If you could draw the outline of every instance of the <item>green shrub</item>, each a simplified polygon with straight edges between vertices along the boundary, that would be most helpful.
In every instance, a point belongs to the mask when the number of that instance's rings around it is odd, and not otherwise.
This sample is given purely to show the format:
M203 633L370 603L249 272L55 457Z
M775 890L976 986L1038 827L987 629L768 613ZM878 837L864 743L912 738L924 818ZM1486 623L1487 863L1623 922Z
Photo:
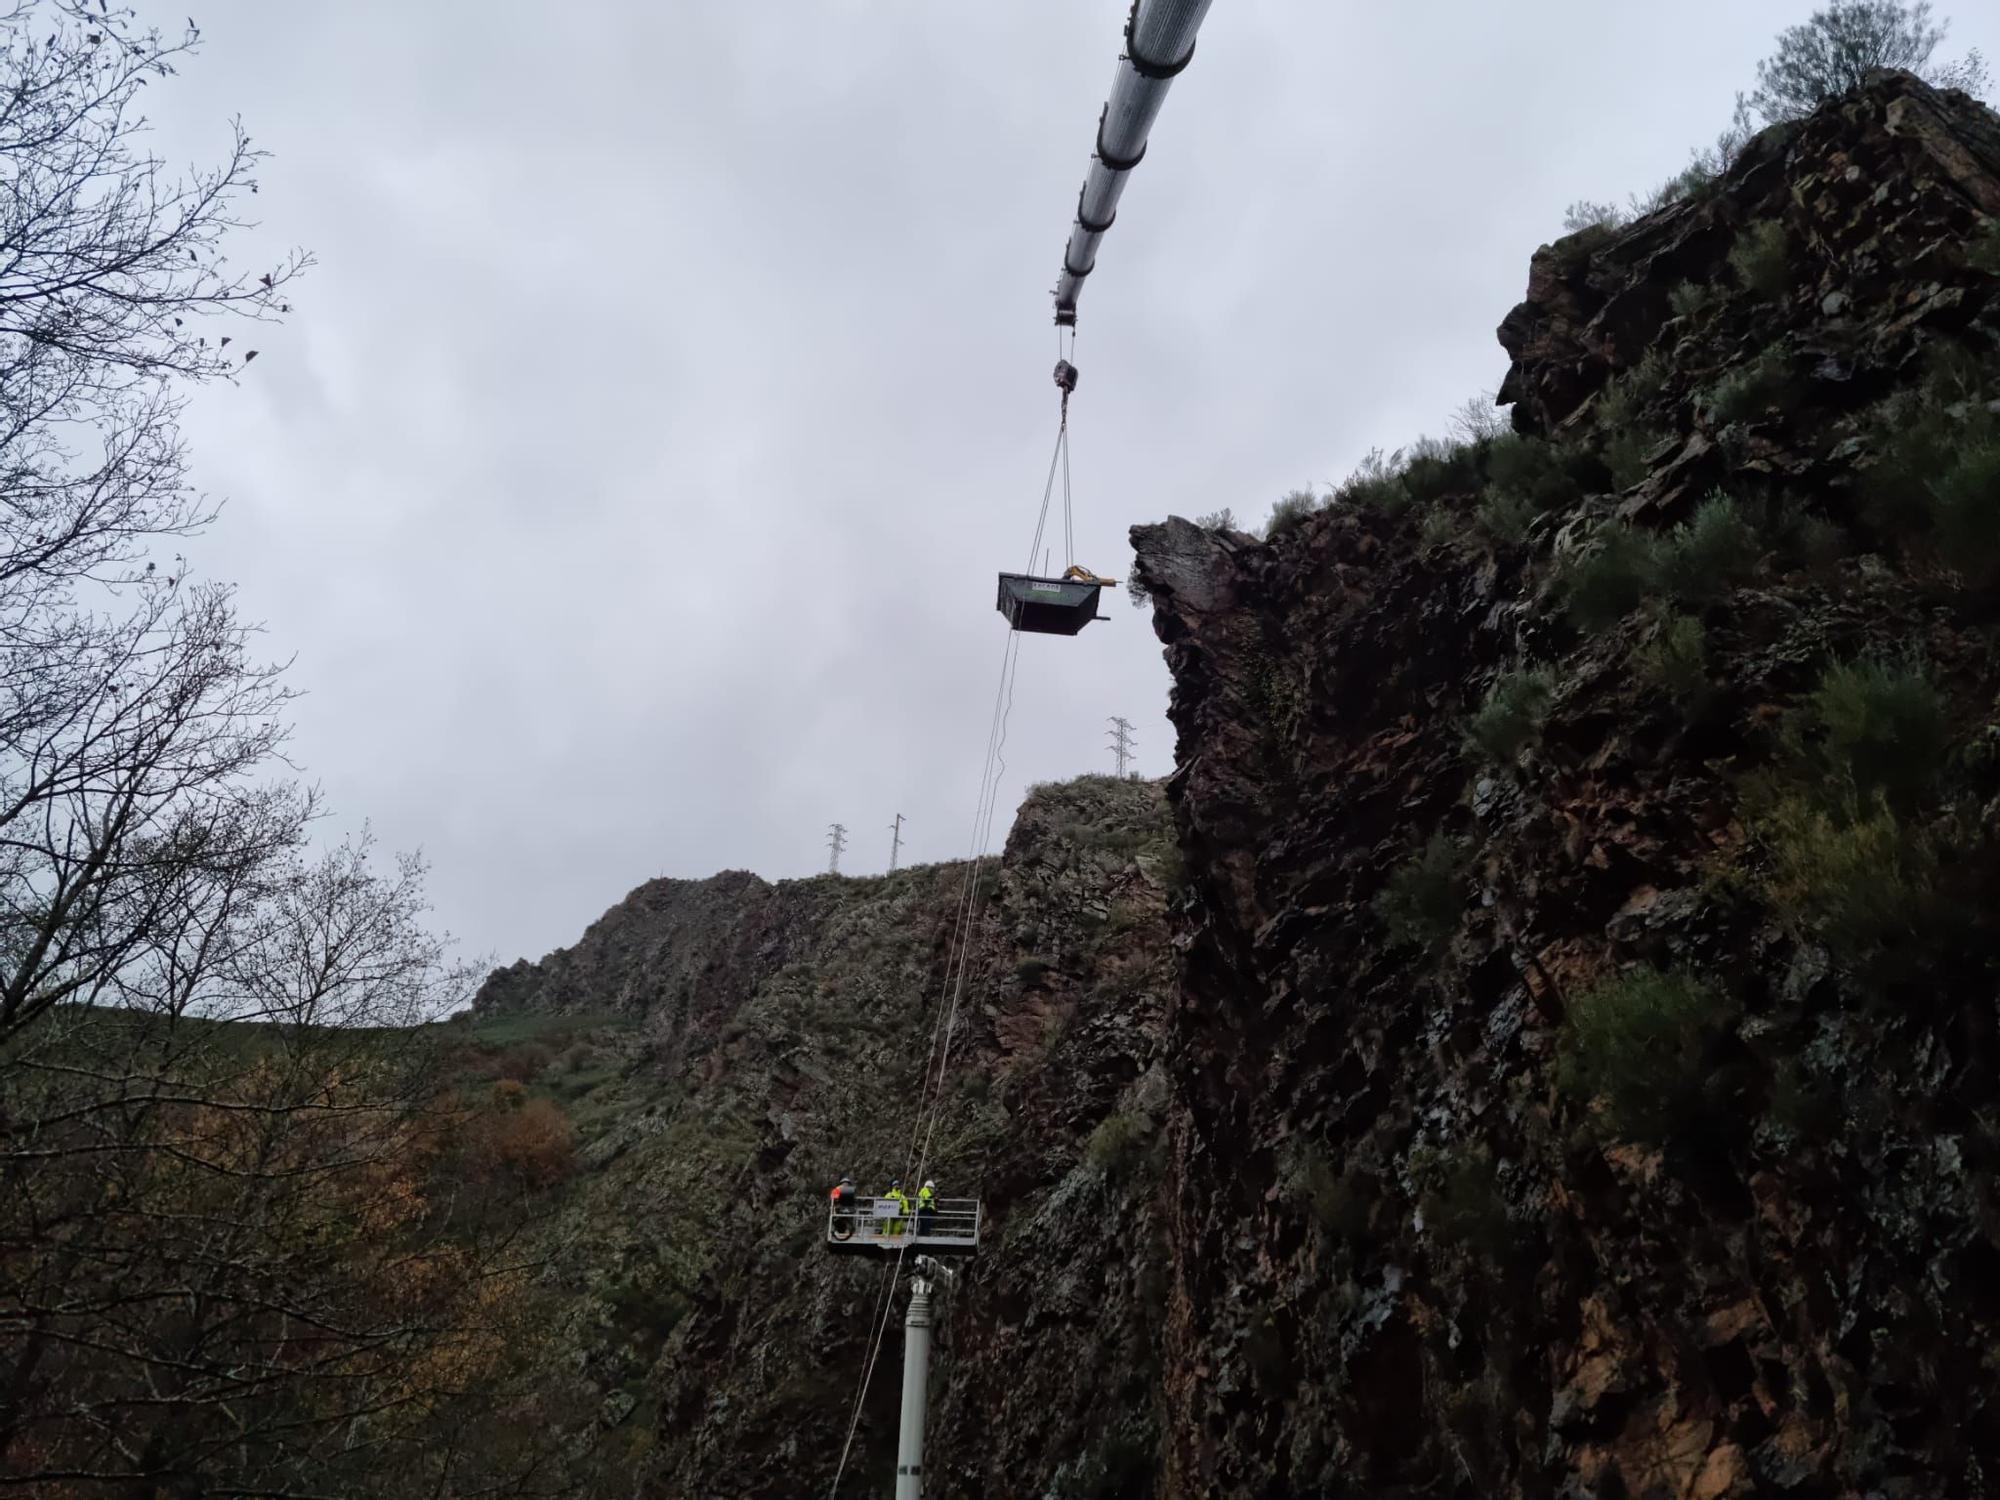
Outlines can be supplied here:
M1871 414L1867 431L1878 447L1877 460L1860 475L1859 484L1865 516L1874 526L1901 535L1927 532L1932 522L1931 483L1951 468L1962 443L1962 420L1918 392L1903 391L1882 402Z
M1760 550L1758 535L1742 515L1734 499L1716 491L1703 502L1691 520L1676 527L1659 550L1659 576L1661 585L1674 597L1688 604L1706 603L1733 589L1753 572Z
M1575 230L1549 247L1559 273L1566 277L1574 276L1585 268L1593 254L1616 238L1624 222L1623 213L1612 205L1585 204L1573 205L1566 219L1566 226ZM1583 222L1581 215L1587 213L1604 215L1591 222Z
M1387 456L1378 448L1370 451L1347 479L1333 490L1332 500L1336 503L1392 514L1398 513L1408 505L1412 496L1403 482L1401 449Z
M1458 443L1425 437L1418 440L1404 455L1405 465L1401 477L1402 487L1407 497L1418 502L1434 501L1452 495L1468 494L1479 488L1480 478L1477 448L1471 443Z
M1706 630L1699 619L1680 615L1667 621L1656 637L1635 653L1634 663L1642 680L1674 702L1690 720L1702 715L1713 700L1714 686L1707 669Z
M1659 1144L1703 1114L1708 1103L1711 1052L1729 1022L1733 1007L1717 990L1694 976L1640 966L1597 985L1570 1001L1562 1038L1558 1074L1559 1083L1578 1103L1600 1103L1604 1122L1617 1137Z
M1919 390L1899 392L1875 408L1865 430L1877 450L1877 461L1862 474L1859 484L1865 514L1872 524L1898 535L1933 535L1941 558L1974 584L1985 585L2000 575L2000 506L1994 500L2000 480L2000 415L1991 404L1995 384L1992 369L1977 353L1953 342L1941 342L1929 351L1924 382Z
M1824 515L1806 514L1799 517L1790 530L1788 539L1792 551L1806 568L1816 573L1833 569L1849 551L1848 533L1837 523Z
M1275 503L1264 529L1265 538L1273 539L1292 529L1322 508L1320 500L1309 490L1297 490L1287 494Z
M1696 160L1680 172L1668 178L1643 198L1635 194L1631 200L1634 216L1643 216L1658 212L1677 203L1702 196L1713 186L1717 176L1702 161Z
M1754 361L1730 371L1703 393L1701 400L1712 421L1724 425L1760 419L1774 410L1787 414L1797 406L1801 389L1792 371L1789 356L1777 348L1767 350Z
M1488 1149L1476 1147L1453 1150L1449 1155L1436 1158L1427 1174L1420 1201L1426 1226L1444 1243L1464 1246L1491 1260L1503 1259L1516 1244L1505 1203L1498 1190L1494 1164Z
M1253 658L1248 684L1249 694L1263 721L1281 738L1290 737L1306 712L1307 697L1296 667L1289 659L1273 658L1260 652Z
M1830 665L1809 697L1805 716L1809 732L1817 738L1817 754L1830 774L1866 802L1881 792L1898 808L1908 809L1934 790L1949 753L1949 728L1942 696L1920 667L1873 659Z
M1579 456L1540 439L1510 432L1492 442L1485 452L1486 474L1492 486L1526 500L1539 514L1576 502L1585 492L1584 483L1577 471Z
M1046 1500L1120 1500L1127 1496L1153 1493L1155 1488L1157 1439L1149 1429L1139 1432L1110 1432L1101 1437L1090 1452L1057 1469Z
M1988 218L1981 231L1974 239L1967 252L1967 264L1974 269L2000 278L2000 218Z
M1545 669L1515 670L1498 679L1468 723L1467 732L1471 745L1495 763L1513 765L1520 752L1539 737L1553 704L1555 684L1552 674Z
M1236 530L1236 522L1231 508L1226 506L1218 511L1206 514L1197 518L1195 524L1204 529L1213 531Z
M1095 1128L1085 1144L1084 1159L1090 1167L1108 1180L1121 1179L1141 1159L1153 1138L1156 1127L1153 1118L1142 1110L1123 1109L1106 1116Z
M1743 287L1769 298L1775 298L1788 288L1791 277L1788 236L1782 224L1775 221L1764 221L1749 227L1740 234L1729 256L1729 261Z
M1642 421L1664 388L1668 372L1666 363L1656 351L1649 351L1641 361L1608 383L1597 399L1593 415L1599 428L1612 429L1631 425Z
M1670 307L1675 317L1692 322L1716 302L1716 288L1711 284L1684 280L1676 285L1669 293Z
M1460 516L1445 506L1436 506L1426 511L1419 528L1419 540L1425 548L1447 546L1457 541L1465 532Z
M1851 963L1875 960L1886 950L1936 932L1943 919L1935 841L1906 823L1882 797L1833 809L1804 796L1794 794L1758 821L1758 830L1771 858L1765 893L1780 917L1793 929L1824 942L1836 955Z
M1580 628L1594 632L1610 628L1632 611L1656 585L1659 559L1656 539L1621 523L1612 522L1600 527L1591 542L1564 561L1557 576L1564 597L1566 610Z
M2000 572L2000 422L1967 422L1965 437L1948 467L1928 487L1932 517L1943 556L1956 571L1978 584L1991 583Z
M1512 544L1525 539L1538 512L1528 500L1509 489L1489 492L1474 511L1474 523L1478 531L1494 541Z
M1029 956L1019 961L1016 968L1017 979L1024 985L1031 986L1037 984L1048 972L1051 966L1046 959L1036 956Z
M1664 436L1660 429L1647 426L1634 426L1616 430L1605 440L1604 459L1613 484L1619 491L1628 490L1644 481L1651 471L1652 459Z
M1456 929L1464 908L1463 883L1464 850L1456 841L1441 833L1432 836L1423 849L1397 867L1373 903L1393 942L1431 951L1439 947Z
M1295 1142L1287 1152L1279 1176L1279 1189L1282 1201L1306 1212L1320 1228L1340 1241L1353 1242L1366 1236L1376 1185L1372 1177L1351 1164L1343 1171L1336 1173L1324 1151L1314 1144Z
M1642 361L1608 384L1598 398L1594 414L1597 429L1604 434L1604 456L1614 484L1622 490L1641 482L1649 470L1651 453L1663 442L1666 433L1649 417L1666 380L1666 365L1656 352L1649 352Z

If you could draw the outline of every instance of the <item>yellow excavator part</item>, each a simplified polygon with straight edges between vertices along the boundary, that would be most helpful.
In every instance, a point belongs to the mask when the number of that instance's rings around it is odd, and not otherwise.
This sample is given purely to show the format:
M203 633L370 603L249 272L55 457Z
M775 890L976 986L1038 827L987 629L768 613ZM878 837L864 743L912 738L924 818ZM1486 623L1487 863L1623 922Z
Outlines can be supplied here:
M1097 575L1080 565L1071 564L1061 576L1063 579L1109 586L1115 586L1117 580Z

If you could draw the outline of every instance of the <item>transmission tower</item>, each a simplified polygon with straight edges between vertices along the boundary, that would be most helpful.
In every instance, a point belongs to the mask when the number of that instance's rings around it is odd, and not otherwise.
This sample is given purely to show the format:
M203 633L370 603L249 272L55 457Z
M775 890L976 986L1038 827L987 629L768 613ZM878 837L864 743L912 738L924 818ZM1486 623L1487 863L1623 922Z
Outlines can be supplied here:
M905 820L904 815L897 813L892 827L892 850L889 868L890 873L895 872L898 866L901 840L901 825Z
M1136 754L1133 745L1134 734L1132 724L1124 717L1112 717L1109 722L1114 727L1109 731L1116 763L1116 774L1122 779L1127 775L1128 769Z
M843 824L835 823L829 826L829 836L827 841L830 852L829 873L837 874L840 855L844 850L847 832Z

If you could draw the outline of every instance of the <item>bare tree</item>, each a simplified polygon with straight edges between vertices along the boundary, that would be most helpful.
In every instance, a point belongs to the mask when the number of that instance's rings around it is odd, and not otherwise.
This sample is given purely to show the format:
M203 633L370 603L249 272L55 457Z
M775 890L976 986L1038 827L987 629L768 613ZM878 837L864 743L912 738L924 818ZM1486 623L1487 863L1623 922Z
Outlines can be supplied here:
M303 851L315 799L288 783L284 689L221 585L192 583L170 545L214 513L191 485L178 416L187 383L234 377L256 354L243 332L288 311L287 288L308 257L238 274L223 256L260 159L238 126L214 167L178 175L147 150L140 101L199 40L145 29L105 0L0 0L0 626L0 1493L238 1495L520 1493L557 1487L551 1454L580 1423L555 1420L552 1392L526 1388L518 1366L536 1301L516 1260L514 1200L547 1184L565 1141L509 1142L456 1093L422 1022L466 998L469 986L424 925L420 865L375 873L365 843L310 860Z
M0 1231L0 1487L115 1483L173 1494L437 1493L475 1473L506 1492L534 1492L552 1451L568 1442L548 1398L519 1385L534 1303L516 1247L538 1184L506 1170L472 1175L461 1164L464 1110L451 1102L430 1036L410 1029L470 999L471 977L426 929L418 863L376 874L365 841L310 861L288 853L178 886L142 950L128 955L99 1006L64 1008L15 1043L0 1074L0 1170L11 1211ZM461 1194L487 1199L476 1236L462 1233ZM538 1414L527 1434L507 1435L509 1407Z
M0 160L9 191L0 197L0 485L6 512L0 547L0 622L44 595L37 589L85 577L118 578L152 539L186 532L208 514L187 483L172 381L215 379L242 369L257 353L219 323L264 320L288 310L288 283L310 263L301 251L259 272L232 272L220 246L241 224L236 205L257 188L254 173L262 157L238 125L220 164L180 177L142 147L148 124L138 105L146 84L169 77L199 37L192 28L177 40L132 25L132 14L74 0L21 0L0 17Z
M220 165L179 177L142 146L147 128L138 100L197 43L193 29L174 41L135 26L130 12L73 0L20 0L0 23L0 413L0 1041L60 1003L94 1001L145 935L183 863L224 866L297 840L310 804L248 788L282 747L284 693L275 670L255 662L226 588L189 585L180 559L147 557L150 547L198 527L212 512L190 486L177 418L182 384L226 376L243 365L217 320L241 326L287 311L286 286L308 263L302 253L258 274L230 272L221 250L260 158L238 126Z
M1497 392L1489 390L1469 398L1454 410L1449 422L1453 437L1462 444L1494 440L1511 432L1511 424L1506 414L1497 404Z
M1600 227L1614 229L1621 227L1628 221L1628 214L1616 204L1585 199L1580 199L1566 206L1562 222L1565 233L1573 234Z
M1858 87L1873 70L1903 69L1918 73L1936 85L1981 94L1989 84L1984 61L1976 50L1957 62L1933 67L1930 61L1948 32L1948 22L1933 21L1929 0L1837 0L1804 22L1781 32L1775 53L1758 64L1758 88L1749 101L1766 123L1801 118L1827 99Z

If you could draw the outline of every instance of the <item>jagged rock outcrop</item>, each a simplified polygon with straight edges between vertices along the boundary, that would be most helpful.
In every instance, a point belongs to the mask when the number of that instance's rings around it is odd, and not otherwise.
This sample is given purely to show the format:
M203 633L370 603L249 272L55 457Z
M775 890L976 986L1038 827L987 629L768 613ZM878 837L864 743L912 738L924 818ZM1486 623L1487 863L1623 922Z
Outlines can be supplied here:
M575 945L534 962L524 959L490 973L475 999L476 1009L566 1013L581 1009L616 1010L634 1015L690 1006L703 973L747 951L774 967L784 961L779 947L799 924L793 918L811 905L797 900L814 892L812 882L791 882L781 890L747 872L726 872L704 880L655 879L639 887L590 926Z
M1673 332L1671 294L1678 283L1713 279L1746 225L1777 225L1796 230L1810 245L1809 271L1792 279L1777 315L1747 321L1760 336L1792 328L1809 333L1799 352L1820 357L1814 379L1878 395L1896 380L1920 330L1964 328L1985 300L1956 276L1984 218L2000 215L2000 117L1960 94L1940 94L1905 74L1885 74L1873 86L1830 104L1805 120L1767 130L1748 145L1720 194L1698 193L1618 233L1597 230L1536 253L1526 299L1501 323L1499 338L1513 361L1500 391L1519 430L1548 435L1562 430L1611 375L1636 363Z
M1889 74L1795 127L1765 135L1723 181L1659 215L1538 253L1527 300L1502 326L1519 436L1491 443L1405 506L1336 504L1268 544L1175 521L1133 532L1174 677L1180 768L1168 785L1194 887L1178 926L1185 967L1165 1057L1176 1091L1165 1495L1972 1497L2000 1492L2000 1300L2000 1094L1996 1094L1996 693L1984 545L2000 479L2000 295L1991 216L2000 206L2000 127L1977 103ZM1420 942L1380 902L1428 879L1434 932ZM1719 488L1698 532L1661 533ZM1541 488L1506 494L1502 460Z

